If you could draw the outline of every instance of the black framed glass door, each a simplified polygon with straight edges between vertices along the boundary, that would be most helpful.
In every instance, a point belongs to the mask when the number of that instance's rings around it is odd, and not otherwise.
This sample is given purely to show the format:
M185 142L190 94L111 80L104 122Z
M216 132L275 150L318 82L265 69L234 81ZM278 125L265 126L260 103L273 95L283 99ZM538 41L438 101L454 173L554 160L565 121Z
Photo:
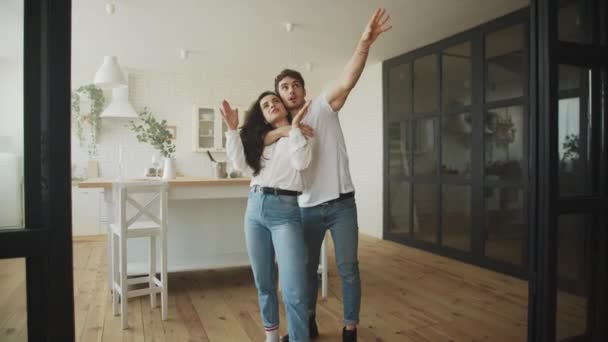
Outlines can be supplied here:
M529 341L606 341L608 336L605 320L608 314L607 283L606 273L608 253L607 212L608 204L607 171L607 84L608 52L606 39L608 7L605 1L591 0L568 0L558 1L538 0L532 2L531 16L534 77L531 82L535 96L533 106L536 113L535 129L538 133L535 150L537 154L535 169L536 223L532 232L529 308Z
M27 312L26 316L27 328L20 331L18 337L34 341L74 341L74 316L72 270L70 165L70 70L71 0L17 0L1 3L3 37L11 37L3 43L3 54L0 58L0 86L10 85L2 89L3 95L12 94L2 100L3 131L0 135L2 146L2 201L3 219L0 231L0 261L7 276L2 278L4 290L17 283L18 288L8 294L24 294L19 303L8 300L3 312L14 307ZM5 125L14 125L13 129L5 130Z
M385 128L385 217L384 238L525 278L527 260L529 115L528 62L528 10L524 9L404 55L384 62Z

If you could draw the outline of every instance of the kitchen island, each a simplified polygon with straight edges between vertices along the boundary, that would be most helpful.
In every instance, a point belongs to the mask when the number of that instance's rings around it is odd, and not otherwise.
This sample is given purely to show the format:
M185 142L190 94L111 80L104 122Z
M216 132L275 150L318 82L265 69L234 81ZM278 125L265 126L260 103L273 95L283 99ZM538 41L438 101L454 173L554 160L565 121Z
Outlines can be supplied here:
M168 222L168 268L169 272L241 266L249 265L243 230L243 220L246 207L250 178L238 178L216 179L198 177L179 177L169 181ZM129 274L143 273L147 268L147 241L143 239L129 239L128 246ZM78 188L102 188L107 214L107 223L114 222L115 212L115 197L111 180L93 179L79 182Z

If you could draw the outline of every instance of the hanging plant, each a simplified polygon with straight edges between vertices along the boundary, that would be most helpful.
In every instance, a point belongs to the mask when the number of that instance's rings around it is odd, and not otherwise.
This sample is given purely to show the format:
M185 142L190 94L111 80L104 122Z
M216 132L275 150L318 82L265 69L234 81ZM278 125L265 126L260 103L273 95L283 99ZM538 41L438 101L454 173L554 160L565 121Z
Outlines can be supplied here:
M151 146L159 151L164 158L171 158L176 149L174 144L171 142L172 137L171 133L167 127L166 120L158 121L148 109L144 108L142 112L138 113L138 116L141 123L137 123L133 121L130 121L130 127L132 131L134 131L139 142L149 143Z
M101 126L101 119L100 115L105 105L105 99L102 89L92 84L79 87L76 91L72 92L72 100L71 105L73 122L75 125L77 138L80 146L87 147L89 157L97 156L97 139ZM86 95L91 100L90 112L81 112L81 96ZM85 134L85 129L88 125L89 134Z

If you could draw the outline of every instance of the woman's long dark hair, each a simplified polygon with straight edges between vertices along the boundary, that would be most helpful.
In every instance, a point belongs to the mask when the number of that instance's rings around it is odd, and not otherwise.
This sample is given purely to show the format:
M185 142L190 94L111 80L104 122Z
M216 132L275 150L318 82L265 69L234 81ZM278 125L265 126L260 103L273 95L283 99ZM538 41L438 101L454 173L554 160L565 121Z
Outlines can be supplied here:
M254 171L253 175L258 175L262 167L261 161L264 148L264 139L267 133L274 129L265 119L259 102L266 96L270 95L274 95L281 99L275 92L269 91L265 91L257 98L248 109L245 121L240 132L240 136L243 144L245 157L247 163ZM288 112L287 119L291 124L291 116Z

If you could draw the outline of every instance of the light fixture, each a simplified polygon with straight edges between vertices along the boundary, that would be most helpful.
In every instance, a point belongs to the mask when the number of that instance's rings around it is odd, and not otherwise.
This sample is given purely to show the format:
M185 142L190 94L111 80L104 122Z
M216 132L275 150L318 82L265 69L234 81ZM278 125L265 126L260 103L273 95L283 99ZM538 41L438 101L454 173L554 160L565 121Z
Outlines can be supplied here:
M188 59L190 51L189 51L185 49L181 49L180 52L180 59L184 60L187 59Z
M134 118L138 117L137 113L129 102L128 99L128 86L119 86L112 89L112 101L105 110L101 113L100 117L111 117L130 118Z
M180 48L179 51L179 58L183 60L186 60L190 58L194 55L205 55L206 53L206 51L202 50L195 50L183 48Z
M97 85L101 87L115 87L119 85L127 85L125 78L118 64L116 56L105 56L102 66L98 70L95 75L94 82Z
M114 14L116 9L116 5L114 1L112 1L105 4L105 8L106 12L110 15Z
M287 22L283 23L283 24L286 31L287 32L292 32L295 25L291 22Z

